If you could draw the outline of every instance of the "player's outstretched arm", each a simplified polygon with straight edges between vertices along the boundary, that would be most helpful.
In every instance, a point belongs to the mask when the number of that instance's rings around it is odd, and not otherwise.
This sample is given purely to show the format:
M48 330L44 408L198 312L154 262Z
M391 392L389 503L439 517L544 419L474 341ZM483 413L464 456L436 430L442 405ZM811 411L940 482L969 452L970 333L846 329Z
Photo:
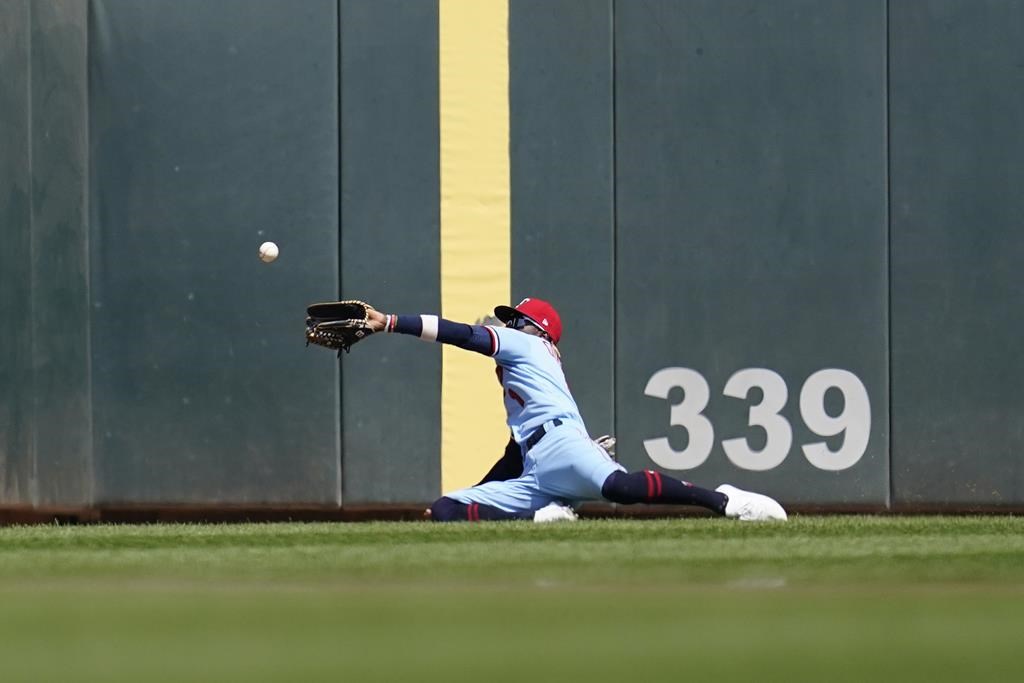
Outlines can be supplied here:
M435 315L386 314L372 309L369 313L368 322L375 332L391 332L416 336L426 341L433 341L452 345L489 356L493 356L497 349L497 338L495 332L484 326L454 322Z

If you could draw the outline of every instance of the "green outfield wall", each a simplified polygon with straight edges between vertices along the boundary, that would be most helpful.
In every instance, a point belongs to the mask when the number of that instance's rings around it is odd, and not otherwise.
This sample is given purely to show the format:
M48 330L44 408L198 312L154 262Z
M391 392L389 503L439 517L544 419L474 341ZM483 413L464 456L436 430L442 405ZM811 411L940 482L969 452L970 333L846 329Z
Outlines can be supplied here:
M874 509L938 506L1024 506L1024 425L1017 413L1024 370L1017 354L1024 226L1024 0L559 0L508 0L508 193L511 295L549 298L563 313L563 365L592 434L616 433L621 461L709 486L725 481L765 491L792 505ZM358 296L394 312L440 312L443 282L460 282L461 272L443 273L442 184L439 19L448 0L4 0L0 7L0 507L65 508L160 505L345 507L428 502L442 492L442 354L438 346L400 338L371 339L341 358L303 344L303 307L314 301ZM507 434L498 429L488 443L446 444L450 455L478 457L481 476L499 455ZM278 261L263 265L255 251L267 239L282 247ZM454 101L446 115L472 119L474 107ZM487 264L484 251L461 255L459 263ZM501 398L490 380L480 400Z

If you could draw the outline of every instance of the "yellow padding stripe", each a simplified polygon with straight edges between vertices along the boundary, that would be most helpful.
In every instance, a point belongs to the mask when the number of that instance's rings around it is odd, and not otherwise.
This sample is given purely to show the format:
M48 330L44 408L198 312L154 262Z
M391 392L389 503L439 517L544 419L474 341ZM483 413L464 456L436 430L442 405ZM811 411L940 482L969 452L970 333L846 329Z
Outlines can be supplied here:
M456 321L473 322L492 312L494 306L510 300L510 205L508 79L508 0L439 0L439 10L441 285L442 316ZM441 416L441 476L443 492L475 484L500 455L507 436L503 406L492 362L486 357L446 345L443 349Z

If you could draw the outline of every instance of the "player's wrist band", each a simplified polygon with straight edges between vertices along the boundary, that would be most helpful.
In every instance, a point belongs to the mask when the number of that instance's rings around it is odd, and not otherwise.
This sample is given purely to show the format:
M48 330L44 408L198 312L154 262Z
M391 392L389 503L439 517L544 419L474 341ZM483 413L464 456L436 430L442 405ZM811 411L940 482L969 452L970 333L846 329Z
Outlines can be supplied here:
M421 315L421 326L420 339L427 341L436 341L438 337L439 317L436 315Z

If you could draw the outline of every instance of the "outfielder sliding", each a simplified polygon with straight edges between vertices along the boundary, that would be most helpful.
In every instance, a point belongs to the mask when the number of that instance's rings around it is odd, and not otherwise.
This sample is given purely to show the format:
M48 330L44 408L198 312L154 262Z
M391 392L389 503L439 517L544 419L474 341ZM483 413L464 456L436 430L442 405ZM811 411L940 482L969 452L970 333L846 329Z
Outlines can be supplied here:
M545 301L528 297L515 307L497 306L494 313L506 327L463 324L430 315L384 314L361 302L316 303L307 309L307 342L343 350L372 333L381 332L409 334L427 341L450 344L494 358L513 440L518 444L522 457L522 474L505 480L493 480L445 494L431 505L431 518L436 521L463 521L525 519L544 521L576 518L568 504L601 499L623 504L645 503L699 506L728 517L748 521L787 520L785 510L772 498L724 484L713 491L648 470L629 473L591 439L565 379L557 346L563 330L557 311Z

